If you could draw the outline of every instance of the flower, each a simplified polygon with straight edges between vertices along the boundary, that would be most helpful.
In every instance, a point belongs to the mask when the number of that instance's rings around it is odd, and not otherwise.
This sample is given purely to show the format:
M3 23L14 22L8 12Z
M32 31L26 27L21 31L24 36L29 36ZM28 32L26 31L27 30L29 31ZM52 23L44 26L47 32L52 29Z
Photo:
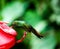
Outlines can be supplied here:
M14 46L16 42L18 43L22 42L26 35L26 31L23 36L20 40L16 41L17 32L11 27L10 27L4 22L0 21L0 49L9 49Z

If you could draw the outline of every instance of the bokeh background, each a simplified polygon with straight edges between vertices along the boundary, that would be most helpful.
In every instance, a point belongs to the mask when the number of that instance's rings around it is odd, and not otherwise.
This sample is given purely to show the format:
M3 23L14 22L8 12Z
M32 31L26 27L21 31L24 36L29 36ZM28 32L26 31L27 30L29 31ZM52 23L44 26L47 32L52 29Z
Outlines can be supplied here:
M9 23L8 25L11 25L14 21L18 20L16 21L22 21L22 20L26 22L35 28L38 32L42 34L46 34L46 36L40 39L33 34L32 33L28 33L26 37L22 43L17 44L13 47L10 49L60 49L60 0L0 0L0 21L10 22ZM15 28L15 29L18 33L18 37L17 35L16 39L20 39L22 37L24 30L20 28Z

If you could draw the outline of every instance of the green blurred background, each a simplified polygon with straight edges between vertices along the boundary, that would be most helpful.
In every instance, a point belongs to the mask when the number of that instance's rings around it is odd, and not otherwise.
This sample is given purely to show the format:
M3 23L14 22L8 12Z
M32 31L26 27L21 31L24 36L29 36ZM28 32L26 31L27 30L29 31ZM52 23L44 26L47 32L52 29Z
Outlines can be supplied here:
M20 21L22 20L26 22L32 26L39 32L42 34L46 34L46 36L40 39L35 36L34 34L30 33L28 33L26 37L22 43L17 44L13 47L10 49L60 49L60 0L0 0L0 20L2 21L9 22L9 26L10 25L15 21L17 20ZM20 39L23 34L24 30L20 28L16 28L14 29L18 32L18 36L15 38Z

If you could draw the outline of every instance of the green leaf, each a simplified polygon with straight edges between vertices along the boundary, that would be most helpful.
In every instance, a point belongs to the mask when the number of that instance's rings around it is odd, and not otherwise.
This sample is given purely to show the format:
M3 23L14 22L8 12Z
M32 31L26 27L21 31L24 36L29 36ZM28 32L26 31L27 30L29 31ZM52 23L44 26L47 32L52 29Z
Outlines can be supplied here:
M23 3L16 1L14 2L13 2L7 5L2 11L3 21L5 21L11 23L11 22L19 17L21 17L25 11L27 7L27 3L25 3L27 2Z

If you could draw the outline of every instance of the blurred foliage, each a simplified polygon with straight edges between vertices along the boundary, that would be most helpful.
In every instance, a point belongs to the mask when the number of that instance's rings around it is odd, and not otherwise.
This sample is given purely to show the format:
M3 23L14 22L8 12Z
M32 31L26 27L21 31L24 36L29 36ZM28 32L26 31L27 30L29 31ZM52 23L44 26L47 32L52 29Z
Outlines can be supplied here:
M12 48L10 49L18 49L16 48L21 49L60 49L60 0L0 0L0 20L2 21L9 22L8 26L9 25L10 25L15 21L17 20L20 21L22 20L26 22L32 26L39 32L42 34L45 34L46 32L46 36L41 39L38 38L34 35L30 33L28 33L25 40L21 43L17 44ZM18 28L14 28L18 33L17 39L21 38L23 34L24 30L20 28L16 27Z

